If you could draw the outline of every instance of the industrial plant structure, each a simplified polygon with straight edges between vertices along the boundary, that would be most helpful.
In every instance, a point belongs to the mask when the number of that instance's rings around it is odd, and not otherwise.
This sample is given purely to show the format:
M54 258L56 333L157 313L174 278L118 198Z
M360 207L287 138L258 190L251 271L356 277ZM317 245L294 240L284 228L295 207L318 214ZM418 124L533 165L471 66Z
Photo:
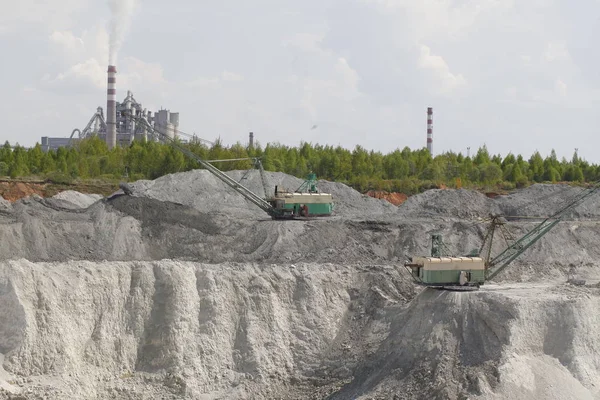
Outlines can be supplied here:
M427 149L432 156L433 156L433 111L432 107L428 107L427 110Z
M46 151L68 146L79 140L96 135L107 143L109 150L118 145L127 146L135 140L143 140L164 141L164 137L148 131L147 125L136 123L136 118L142 118L157 131L171 138L177 138L179 133L179 112L171 112L167 109L161 109L155 112L149 111L145 108L134 98L132 92L128 90L125 99L121 102L116 101L116 66L108 66L107 93L107 113L105 118L103 108L99 106L83 130L77 129L73 130L70 137L41 137L42 150Z

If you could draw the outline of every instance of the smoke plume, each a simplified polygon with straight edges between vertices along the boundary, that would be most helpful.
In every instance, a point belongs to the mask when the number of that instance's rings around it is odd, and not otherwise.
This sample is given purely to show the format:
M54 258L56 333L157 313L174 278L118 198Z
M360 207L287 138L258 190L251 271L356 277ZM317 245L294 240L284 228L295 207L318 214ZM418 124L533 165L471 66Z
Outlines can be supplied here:
M109 65L115 65L118 52L123 42L126 33L131 22L132 15L138 3L138 0L108 0L109 7L111 12L109 40Z

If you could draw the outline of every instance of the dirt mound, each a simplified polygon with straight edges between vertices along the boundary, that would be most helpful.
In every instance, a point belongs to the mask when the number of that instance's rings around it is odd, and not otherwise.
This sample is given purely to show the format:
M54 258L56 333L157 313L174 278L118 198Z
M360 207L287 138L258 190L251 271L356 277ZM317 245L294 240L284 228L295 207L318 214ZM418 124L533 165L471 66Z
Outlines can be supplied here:
M76 191L71 190L66 190L51 197L54 199L63 200L68 203L69 203L75 208L86 208L90 206L97 201L103 198L103 196L96 194L86 194L80 193Z
M401 216L412 218L434 218L438 217L466 219L484 218L488 217L490 213L498 213L499 209L493 200L478 192L464 189L452 190L454 189L432 189L420 194L412 196L398 208Z
M397 206L398 206L405 202L409 197L403 193L392 193L384 191L377 191L371 190L366 193L368 196L379 199L383 199Z
M90 204L95 197L69 192L50 198L30 197L13 203L0 202L0 259L26 258L32 261L93 260L115 260L119 261L177 259L216 263L229 262L292 262L373 263L402 262L412 255L429 255L432 233L442 234L444 242L455 255L465 255L480 247L488 226L482 217L500 211L507 203L506 197L490 199L476 192L461 190L435 190L414 196L398 208L385 201L364 196L344 185L327 183L320 185L337 197L336 217L305 221L272 221L260 210L204 171L193 171L188 173L170 175L152 182L146 181L135 183L134 196L117 196ZM519 281L564 275L572 265L579 267L593 265L600 256L600 249L593 244L600 231L598 221L581 218L577 221L563 221L515 262L508 272L498 278ZM509 230L518 238L536 225L537 220L521 219L510 223ZM538 193L530 190L511 194L514 203L534 204ZM507 245L499 235L494 242L493 253L497 254ZM599 202L595 194L581 206L591 209ZM302 184L300 179L289 177L278 181ZM257 174L253 185L262 185ZM568 243L562 247L554 243Z
M19 199L33 195L33 194L42 195L44 194L44 184L36 183L12 182L2 181L0 184L0 196L9 201L13 202Z
M115 184L99 181L92 181L65 183L56 183L49 181L9 180L0 180L0 198L8 200L12 202L35 195L49 198L65 191L70 192L72 196L77 196L82 199L81 193L89 193L92 197L97 198L114 192L116 186ZM73 193L79 193L79 196Z
M187 172L167 175L152 181L138 181L130 184L135 196L148 197L163 201L167 201L189 205L203 212L215 212L234 215L239 218L264 217L266 213L247 201L235 191L206 170L194 170ZM389 203L363 195L344 184L325 181L319 181L318 185L320 192L332 194L335 205L334 214L349 218L371 218L394 212L396 208ZM300 188L304 180L278 172L265 172L267 184L267 194L271 195L276 187L292 191ZM228 173L233 179L261 197L265 196L265 191L258 170L232 171Z
M569 203L569 199L573 199L582 194L586 188L561 184L554 185L548 184L536 184L524 189L513 193L509 195L496 197L495 201L501 213L508 216L540 217L548 217ZM589 198L585 202L570 210L567 216L568 219L600 219L600 193L596 193Z

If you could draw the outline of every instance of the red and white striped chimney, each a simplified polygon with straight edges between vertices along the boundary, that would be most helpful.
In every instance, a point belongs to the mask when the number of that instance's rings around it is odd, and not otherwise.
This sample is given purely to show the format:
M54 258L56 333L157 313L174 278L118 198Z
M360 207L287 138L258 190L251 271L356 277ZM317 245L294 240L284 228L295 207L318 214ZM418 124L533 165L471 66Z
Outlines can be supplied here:
M107 126L106 142L108 149L113 149L116 145L116 71L116 67L109 65L108 69L107 104L107 118L106 122Z
M433 151L432 147L433 141L433 127L432 123L433 117L433 111L432 107L428 107L427 110L427 149L432 156L433 156Z

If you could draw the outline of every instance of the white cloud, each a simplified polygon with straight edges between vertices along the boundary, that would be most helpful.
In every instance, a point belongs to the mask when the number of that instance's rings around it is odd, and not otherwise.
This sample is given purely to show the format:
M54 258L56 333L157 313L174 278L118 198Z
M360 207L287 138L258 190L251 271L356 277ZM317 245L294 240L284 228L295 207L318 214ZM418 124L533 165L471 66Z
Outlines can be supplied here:
M568 60L570 59L570 55L565 41L561 40L562 41L556 41L547 43L546 48L544 55L545 60L549 62L555 61Z
M93 88L102 89L106 88L106 73L108 57L108 33L104 27L98 26L88 30L84 30L79 37L71 31L54 31L49 37L50 43L62 52L64 70L54 75L45 74L42 80L43 88L51 90L63 90L67 88L75 88L82 90ZM117 68L117 82L118 88L124 88L139 87L145 85L159 85L166 86L167 82L164 76L164 69L159 63L149 63L135 57L125 57L122 62Z
M22 87L21 92L27 94L34 93L38 92L38 89L34 87L30 86L27 85L27 86Z
M207 77L199 77L195 79L187 84L191 86L208 87L215 87L219 86L224 83L229 82L243 82L245 78L241 75L230 71L224 70L219 76Z
M567 95L567 84L560 79L557 79L555 83L555 90L559 95L563 97Z
M98 26L82 31L80 36L69 30L59 31L52 32L49 36L49 40L52 46L52 50L58 50L61 52L65 62L77 63L84 59L94 58L104 63L108 58L108 34L105 28L101 26Z
M84 90L106 88L106 61L108 57L108 35L105 29L99 25L85 30L78 34L71 30L53 31L48 37L50 54L47 58L51 63L57 66L58 72L53 73L49 72L43 76L41 84L43 89L54 91L63 91L68 88L80 92Z
M419 67L430 71L434 74L435 80L434 84L436 87L438 92L443 93L450 92L466 84L466 80L462 74L453 74L443 57L431 54L431 48L425 45L420 45L420 55L418 61Z
M335 65L334 69L338 77L337 84L339 96L348 101L357 98L360 94L358 87L360 78L356 70L352 69L345 58L339 57Z
M504 93L507 98L511 100L516 100L517 98L518 91L516 87L512 86L505 88Z
M443 35L447 38L456 38L468 36L470 28L487 18L500 16L503 12L511 10L514 6L516 0L485 0L467 1L445 0L362 0L364 3L382 7L386 13L397 12L403 17L403 22L408 23L415 41L428 40Z
M80 12L88 7L90 0L69 0L51 1L29 0L20 0L16 1L6 1L2 3L2 11L0 14L0 34L4 34L16 32L27 32L33 29L41 29L60 30L69 25L78 18Z
M142 85L159 85L166 84L167 80L165 79L163 67L157 63L149 63L134 57L125 57L117 70L117 81L121 86ZM119 72L119 68L121 68L122 72Z
M74 35L71 31L54 31L50 36L50 40L54 43L58 45L68 52L72 52L77 53L83 51L85 47L83 39Z
M207 77L199 77L195 79L191 81L190 81L188 85L194 87L219 86L220 80L218 77L205 78Z
M349 61L344 57L340 57L330 50L322 48L323 35L312 33L298 33L286 39L283 44L290 49L295 60L301 60L301 62L293 63L294 73L284 79L289 86L288 93L294 103L290 104L291 108L298 107L311 123L317 123L325 119L330 121L340 118L347 122L348 117L347 113L355 109L354 103L361 100L363 96L359 89L360 76L356 70L350 66Z
M288 36L279 43L287 50L283 55L288 62L281 70L274 69L272 75L265 80L258 80L251 74L235 79L236 85L226 85L226 80L231 80L227 71L215 76L204 75L189 82L189 86L202 87L203 96L213 99L210 103L198 104L196 108L204 110L203 125L221 128L237 123L249 127L246 129L261 132L261 141L267 134L276 135L286 131L291 141L297 143L300 139L308 141L318 141L324 131L343 139L342 131L348 132L361 124L361 116L369 109L368 99L359 91L360 77L348 59L322 47L322 35L310 33L300 33ZM225 119L218 105L229 111ZM319 129L309 130L314 125L318 125Z
M335 66L335 71L342 76L344 82L353 87L357 86L359 79L358 73L353 69L349 65L347 60L343 57L339 57Z
M521 55L520 58L523 64L523 65L528 67L532 65L532 57L529 55Z
M223 71L221 75L221 79L226 82L240 82L244 80L244 78L242 75L232 72L226 70L224 71Z
M282 40L283 45L287 47L294 47L301 50L308 52L323 52L321 46L324 36L323 34L319 34L302 32L301 33L297 33L290 37L288 37Z
M316 85L333 89L332 95L338 95L343 93L343 97L350 99L355 97L359 94L358 85L360 79L357 71L350 66L348 60L344 57L340 57L333 52L322 47L323 35L314 33L298 33L283 40L284 46L291 48L295 58L303 60L302 66L293 66L299 70L300 74L296 73L288 77L288 82L303 84L305 87L308 81L312 83L309 85Z
M68 87L72 89L80 90L84 90L91 87L94 88L102 88L106 87L105 67L99 64L97 60L92 58L80 63L75 64L64 72L60 73L53 78L49 75L45 75L42 79L44 86L50 89L64 88Z

